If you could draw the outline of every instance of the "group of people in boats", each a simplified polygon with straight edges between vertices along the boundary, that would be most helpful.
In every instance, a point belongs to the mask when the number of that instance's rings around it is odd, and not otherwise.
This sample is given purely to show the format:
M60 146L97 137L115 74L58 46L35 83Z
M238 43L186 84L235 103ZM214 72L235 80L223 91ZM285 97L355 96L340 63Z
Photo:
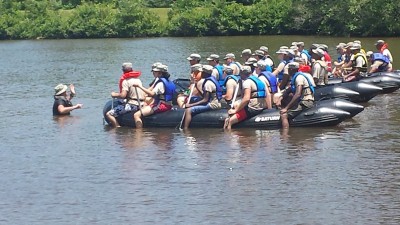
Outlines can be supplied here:
M219 109L226 104L229 110L224 125L224 129L231 129L232 125L259 114L265 109L280 108L282 128L289 128L289 120L301 112L314 106L314 90L317 85L327 85L329 73L336 77L342 77L344 82L358 80L363 72L392 71L393 58L386 43L382 40L378 40L375 45L378 52L365 52L361 45L361 41L356 41L346 43L340 43L336 48L338 55L337 61L332 62L331 57L328 52L328 46L324 44L312 44L308 50L304 49L304 42L293 42L290 47L282 46L275 52L278 54L279 64L275 64L269 53L268 47L262 46L253 52L249 49L243 50L241 56L243 63L239 63L233 53L226 54L221 65L219 54L208 55L206 64L201 64L201 55L194 53L187 58L190 65L190 85L187 90L179 94L176 99L178 107L185 109L183 120L183 128L188 129L193 116L208 111ZM118 104L105 114L112 127L120 127L116 117L133 111L136 128L143 128L142 117L171 110L176 85L171 81L167 65L158 62L153 64L151 69L154 79L148 87L144 87L140 79L141 72L133 70L132 63L127 62L122 65L123 73L119 82L119 92L112 92L110 97L122 99L121 104ZM53 110L53 115L68 114L73 110L81 108L82 104L73 105L70 101L75 94L74 85L70 86L71 91L67 95L67 85L60 84L55 87L55 99ZM367 68L370 62L371 67Z

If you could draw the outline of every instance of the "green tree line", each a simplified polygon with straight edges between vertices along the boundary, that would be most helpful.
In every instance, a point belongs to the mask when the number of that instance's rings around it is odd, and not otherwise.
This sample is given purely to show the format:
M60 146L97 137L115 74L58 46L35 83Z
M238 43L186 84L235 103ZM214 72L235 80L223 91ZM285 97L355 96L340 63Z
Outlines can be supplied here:
M265 34L289 34L312 35L348 36L398 36L400 32L400 1L390 0L339 0L331 1L309 0L146 0L3 0L0 3L0 39L66 38L101 38L124 37L165 36L195 36ZM170 8L167 21L163 21L153 8L166 7Z

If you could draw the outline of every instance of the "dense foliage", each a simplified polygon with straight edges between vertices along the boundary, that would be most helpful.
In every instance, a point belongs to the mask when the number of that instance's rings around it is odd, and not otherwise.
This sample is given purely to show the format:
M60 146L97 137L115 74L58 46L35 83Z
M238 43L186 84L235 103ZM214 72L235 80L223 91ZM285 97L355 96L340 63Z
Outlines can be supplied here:
M120 37L157 36L163 35L180 36L231 35L262 34L287 34L351 36L398 36L400 32L400 1L386 0L342 0L330 1L308 0L146 0L1 0L0 5L0 39L62 38L97 38ZM161 21L159 16L148 7L170 7L167 21Z

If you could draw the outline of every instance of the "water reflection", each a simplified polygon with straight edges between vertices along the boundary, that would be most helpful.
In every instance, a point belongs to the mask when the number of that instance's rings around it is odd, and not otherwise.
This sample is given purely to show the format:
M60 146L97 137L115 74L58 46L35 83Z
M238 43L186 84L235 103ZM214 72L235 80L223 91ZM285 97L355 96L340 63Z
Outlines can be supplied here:
M60 129L65 128L73 124L80 123L78 122L82 119L78 116L68 115L63 115L59 116L53 116L53 120L59 127Z

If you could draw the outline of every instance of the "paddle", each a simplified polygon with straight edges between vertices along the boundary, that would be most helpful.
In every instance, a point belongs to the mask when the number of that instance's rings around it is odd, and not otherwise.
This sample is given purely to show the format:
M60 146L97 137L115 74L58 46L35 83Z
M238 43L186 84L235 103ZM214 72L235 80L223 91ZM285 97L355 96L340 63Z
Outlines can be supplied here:
M233 108L234 104L234 103L236 100L238 92L239 86L239 82L237 82L237 85L234 92L234 96L233 96L231 104L231 108Z
M188 103L190 103L190 99L191 99L194 88L196 84L194 83L191 88L188 99ZM185 117L186 109L183 113L183 115L179 125L179 129L182 130L182 128L181 128Z
M239 80L237 83L236 89L235 87L234 95L232 99L231 105L231 109L235 108L234 107L234 102L236 101L238 90L240 85L239 84ZM225 119L224 125L224 129L226 129L227 128L229 124L229 120L233 115L234 114L230 115L228 112L228 118Z

